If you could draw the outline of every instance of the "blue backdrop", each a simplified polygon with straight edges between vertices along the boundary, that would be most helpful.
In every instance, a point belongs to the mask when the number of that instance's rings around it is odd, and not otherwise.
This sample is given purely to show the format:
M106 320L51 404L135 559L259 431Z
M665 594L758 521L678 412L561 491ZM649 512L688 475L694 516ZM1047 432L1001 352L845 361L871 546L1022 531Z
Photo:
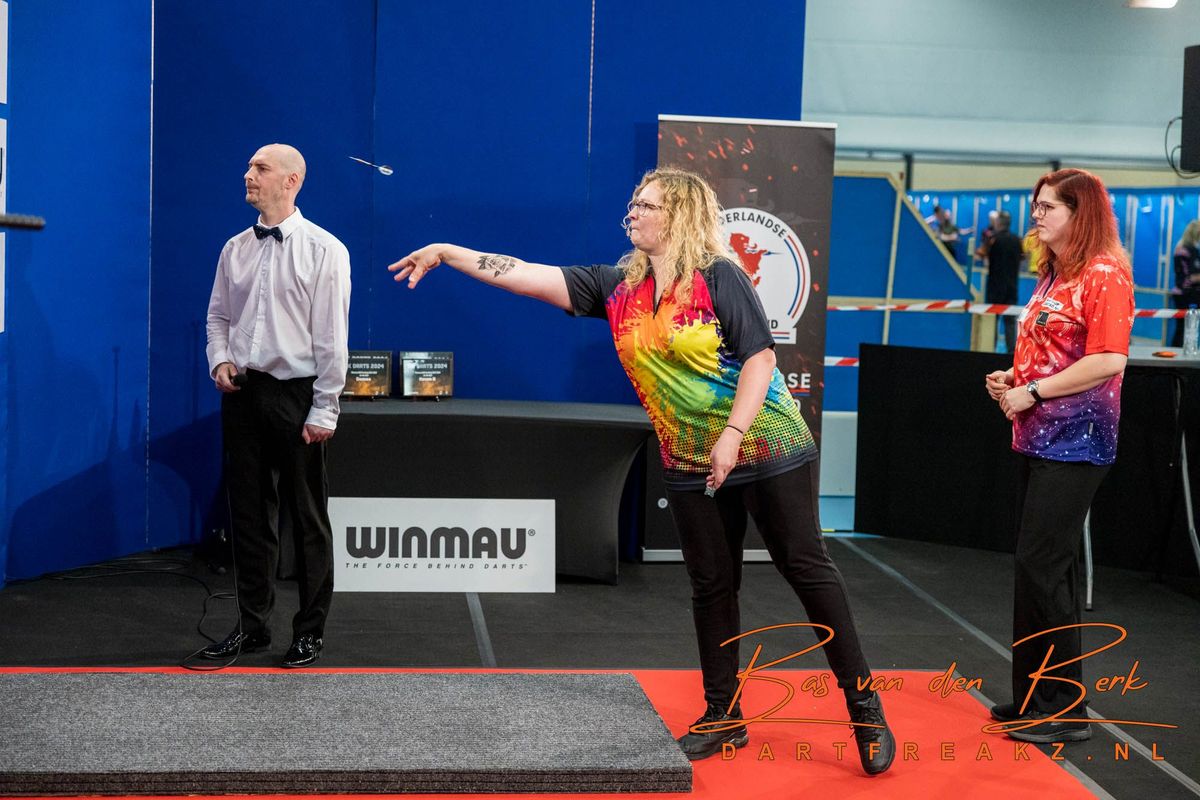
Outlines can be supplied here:
M43 215L47 220L45 231L7 233L6 330L1 348L6 350L7 492L0 550L7 544L6 574L20 578L147 547L145 459L150 212L150 3L122 2L118 11L109 4L15 0L9 4L9 106L8 211Z
M309 173L297 202L304 214L342 239L352 255L352 346L365 346L364 286L369 283L373 207L371 173L346 156L371 154L375 0L332 0L303 3L275 0L250 4L173 4L156 18L154 133L154 183L150 329L150 410L148 530L156 546L196 540L221 517L219 397L208 376L205 355L205 313L220 250L228 238L255 222L258 213L244 202L243 178L249 159L260 145L280 141L296 145L306 157Z
M0 108L10 127L9 210L47 216L45 232L7 234L7 331L0 336L0 488L5 499L0 545L3 576L24 577L153 547L196 541L221 516L218 405L204 362L204 312L220 246L256 216L244 203L241 177L252 151L268 141L288 141L306 153L310 173L299 202L305 214L343 239L353 257L352 348L454 350L460 396L573 401L635 402L602 322L574 320L541 304L495 292L458 275L436 273L413 294L392 281L384 266L422 244L440 239L556 264L612 262L628 247L619 222L633 183L655 162L658 113L799 119L805 3L763 2L737 8L712 0L679 5L562 0L550 15L538 0L439 4L402 0L278 0L158 5L151 32L151 0L117 0L107 4L11 0L9 105ZM885 182L841 177L835 182L830 284L831 295L883 296L895 196ZM1115 198L1123 230L1137 214L1135 268L1140 283L1152 282L1158 262L1154 231L1169 208L1179 224L1197 215L1195 190L1142 190ZM896 296L951 298L964 293L915 218L902 214ZM969 323L965 315L896 314L892 342L963 348ZM830 314L827 353L856 356L858 341L879 341L882 314ZM856 370L827 370L826 408L855 408ZM395 167L387 178L348 159L352 154ZM1138 323L1152 336L1161 323ZM979 193L959 193L961 206Z
M629 2L597 3L593 37L591 2L558 3L552 16L538 0L509 1L502 21L495 19L492 3L480 1L453 4L381 3L378 24L380 42L420 42L419 46L381 46L378 51L375 155L398 169L392 179L376 179L376 259L366 301L358 293L353 313L366 313L370 347L456 352L456 392L471 397L634 403L636 398L615 358L607 326L594 320L575 321L547 306L501 293L460 276L436 273L412 295L392 282L384 266L429 241L449 241L549 264L613 263L629 246L619 225L633 187L643 172L656 166L658 113L799 119L803 36L803 3L769 4L771 25L761 25L762 15L710 0L670 6ZM701 58L699 43L711 41L719 28L722 52L755 52L754 72L731 68L728 58Z
M44 214L50 222L44 233L8 237L8 334L0 336L0 364L6 354L8 438L6 524L0 534L0 562L7 577L23 577L150 547L195 541L220 514L218 401L204 363L204 312L219 249L226 239L254 221L240 184L247 160L260 144L284 140L305 152L310 174L298 201L305 214L346 242L352 257L351 347L454 350L460 396L634 402L602 322L571 320L554 309L485 289L460 276L438 274L412 295L392 282L384 266L427 241L447 239L550 263L612 262L628 247L619 224L630 191L642 171L655 166L657 113L799 119L805 3L763 2L731 12L727 3L701 0L683 6L579 0L555 4L553 15L535 0L441 4L395 0L266 0L256 3L158 4L153 24L153 140L151 144L151 2L132 0L100 5L13 0L10 24L11 126L10 209ZM723 54L752 53L753 70L729 66L737 59L707 55L718 40ZM396 167L387 178L349 160L352 154Z

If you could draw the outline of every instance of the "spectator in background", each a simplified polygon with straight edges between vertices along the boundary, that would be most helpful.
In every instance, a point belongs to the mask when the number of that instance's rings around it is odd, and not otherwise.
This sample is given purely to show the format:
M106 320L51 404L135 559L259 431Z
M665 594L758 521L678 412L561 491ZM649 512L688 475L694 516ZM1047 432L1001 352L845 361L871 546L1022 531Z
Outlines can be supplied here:
M974 228L957 228L950 209L940 208L941 217L936 226L936 234L939 240L956 263L958 259L957 248L961 235L973 233Z
M988 270L985 291L985 302L989 304L1016 305L1018 298L1018 273L1025 254L1021 239L1011 232L1011 215L1006 211L999 211L995 217L992 234L978 252L988 265ZM998 330L1002 327L1007 354L1014 353L1017 320L1013 315L1000 316L997 324Z
M1200 246L1200 220L1194 220L1186 226L1174 252L1175 285L1171 293L1172 301L1176 309L1186 309L1193 305L1200 307ZM1183 342L1184 322L1183 318L1177 318L1170 346L1182 348Z
M986 256L986 250L989 245L992 238L995 234L995 230L996 220L1000 212L994 209L988 212L988 226L980 233L980 243L975 254L977 259L985 260Z

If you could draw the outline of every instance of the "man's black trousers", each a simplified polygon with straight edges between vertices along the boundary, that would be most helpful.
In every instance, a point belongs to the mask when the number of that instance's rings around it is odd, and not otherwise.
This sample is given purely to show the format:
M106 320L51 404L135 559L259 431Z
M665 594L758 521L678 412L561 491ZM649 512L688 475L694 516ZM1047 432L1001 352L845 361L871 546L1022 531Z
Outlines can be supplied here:
M332 598L333 582L332 532L328 514L328 488L325 461L325 443L305 444L301 434L311 406L314 377L279 380L263 372L247 371L247 383L238 391L223 395L222 418L238 596L242 629L247 634L266 632L275 600L274 579L279 550L279 522L281 506L287 515L295 545L299 608L293 620L293 637L309 634L322 637Z

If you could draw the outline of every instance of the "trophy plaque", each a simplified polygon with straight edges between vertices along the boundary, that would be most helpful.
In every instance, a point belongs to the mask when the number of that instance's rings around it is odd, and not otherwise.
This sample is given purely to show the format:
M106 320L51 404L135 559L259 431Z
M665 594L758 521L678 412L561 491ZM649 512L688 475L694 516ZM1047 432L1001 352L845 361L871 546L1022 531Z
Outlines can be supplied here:
M451 397L453 393L453 352L448 352L400 352L402 396L414 398L432 398Z
M390 394L392 381L392 352L384 350L351 350L349 354L346 383L342 395L346 397L385 397Z

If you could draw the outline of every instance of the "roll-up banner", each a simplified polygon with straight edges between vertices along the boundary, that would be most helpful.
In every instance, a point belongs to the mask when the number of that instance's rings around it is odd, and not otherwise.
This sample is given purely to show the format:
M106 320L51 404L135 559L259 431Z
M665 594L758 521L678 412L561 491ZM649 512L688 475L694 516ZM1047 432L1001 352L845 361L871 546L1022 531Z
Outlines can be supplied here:
M789 121L659 115L658 166L687 168L709 180L724 210L724 222L729 241L755 285L773 330L778 366L811 431L819 444L823 389L823 368L835 125Z

